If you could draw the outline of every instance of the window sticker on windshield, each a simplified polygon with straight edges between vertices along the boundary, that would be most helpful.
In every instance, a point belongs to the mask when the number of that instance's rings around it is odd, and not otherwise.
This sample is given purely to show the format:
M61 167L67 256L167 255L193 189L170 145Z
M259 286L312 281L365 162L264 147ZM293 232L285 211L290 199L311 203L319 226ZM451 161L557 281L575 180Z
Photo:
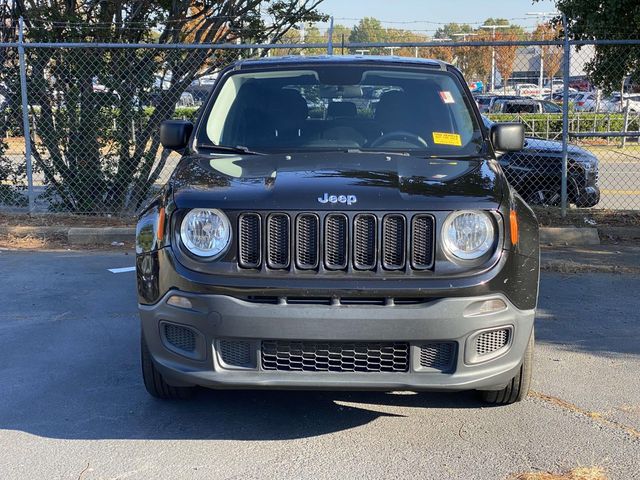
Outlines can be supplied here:
M455 101L450 91L439 91L439 94L444 104L451 104L455 103Z
M446 145L458 146L462 146L461 137L459 134L452 133L436 132L432 132L433 137L433 141L435 144Z

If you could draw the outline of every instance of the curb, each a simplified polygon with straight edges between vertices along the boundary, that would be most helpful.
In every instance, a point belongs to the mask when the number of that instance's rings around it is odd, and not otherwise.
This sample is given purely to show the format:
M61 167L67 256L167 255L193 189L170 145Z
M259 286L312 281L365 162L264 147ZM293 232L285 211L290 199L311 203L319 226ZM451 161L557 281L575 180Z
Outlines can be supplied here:
M114 242L121 243L134 243L136 229L132 227L81 228L34 226L0 226L0 235L11 235L17 237L50 237L54 236L67 241L71 246L104 245L110 245Z
M106 227L102 228L69 228L67 237L70 245L110 245L114 242L120 243L121 242L131 243L135 242L136 229L129 227Z
M131 244L135 242L135 235L136 229L132 227L75 228L60 227L0 226L0 235L14 235L19 237L32 236L47 236L54 235L66 238L70 246L103 245L109 246L114 242ZM553 227L540 227L540 244L547 245L577 246L590 245L600 245L600 240L597 228Z

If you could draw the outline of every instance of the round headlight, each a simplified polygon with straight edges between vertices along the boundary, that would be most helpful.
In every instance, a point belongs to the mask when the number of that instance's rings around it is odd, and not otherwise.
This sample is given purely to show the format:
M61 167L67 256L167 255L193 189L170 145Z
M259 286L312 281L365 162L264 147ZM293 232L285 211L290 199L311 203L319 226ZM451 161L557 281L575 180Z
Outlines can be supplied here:
M456 257L467 260L479 258L490 250L495 240L495 231L492 220L487 213L476 211L458 211L449 215L445 221L443 227L443 244L445 249L450 253Z
M231 236L231 230L229 221L226 216L220 210L214 209L193 209L183 219L180 232L182 242L187 249L195 255L202 257L214 257L220 254L226 249L229 244Z

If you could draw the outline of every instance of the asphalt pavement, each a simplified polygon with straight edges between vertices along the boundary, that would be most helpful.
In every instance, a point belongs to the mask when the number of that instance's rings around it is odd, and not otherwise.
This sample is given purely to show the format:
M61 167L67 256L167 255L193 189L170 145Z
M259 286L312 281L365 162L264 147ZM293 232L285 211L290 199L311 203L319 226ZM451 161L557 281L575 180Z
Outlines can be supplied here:
M139 370L138 323L133 272L113 274L106 269L133 265L133 255L120 252L0 252L0 479L89 479L348 478L505 479L513 473L542 470L561 471L578 466L602 466L612 479L640 479L640 278L634 274L579 274L543 273L536 330L537 345L532 396L521 403L506 407L484 407L472 393L440 393L205 391L189 402L164 402L149 398L142 385Z

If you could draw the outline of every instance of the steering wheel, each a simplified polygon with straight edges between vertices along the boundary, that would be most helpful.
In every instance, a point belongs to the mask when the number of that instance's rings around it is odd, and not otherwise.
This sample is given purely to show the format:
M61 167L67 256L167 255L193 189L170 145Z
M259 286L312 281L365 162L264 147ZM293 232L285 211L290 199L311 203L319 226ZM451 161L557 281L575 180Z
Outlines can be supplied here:
M428 144L423 138L418 135L405 131L395 131L383 135L372 142L369 147L373 148L381 146L386 144L392 141L404 141L415 145L421 147L428 148Z

